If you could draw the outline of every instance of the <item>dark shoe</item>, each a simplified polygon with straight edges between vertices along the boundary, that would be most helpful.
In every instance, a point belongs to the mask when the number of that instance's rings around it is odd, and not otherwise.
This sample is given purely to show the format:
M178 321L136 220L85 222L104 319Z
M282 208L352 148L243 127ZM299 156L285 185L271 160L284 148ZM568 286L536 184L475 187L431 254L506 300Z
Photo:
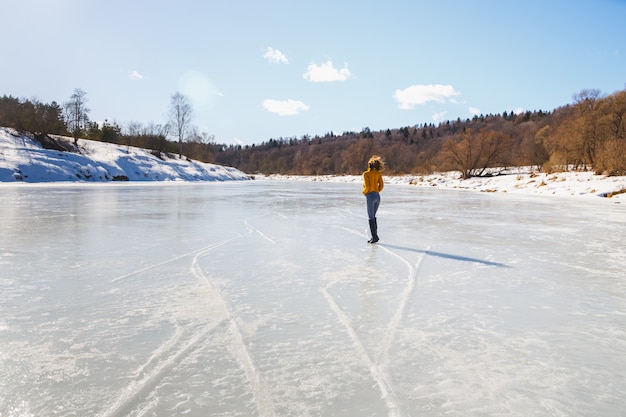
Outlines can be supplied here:
M369 219L369 224L372 237L368 242L369 243L375 243L379 241L379 238L377 234L377 223L376 218L372 219Z

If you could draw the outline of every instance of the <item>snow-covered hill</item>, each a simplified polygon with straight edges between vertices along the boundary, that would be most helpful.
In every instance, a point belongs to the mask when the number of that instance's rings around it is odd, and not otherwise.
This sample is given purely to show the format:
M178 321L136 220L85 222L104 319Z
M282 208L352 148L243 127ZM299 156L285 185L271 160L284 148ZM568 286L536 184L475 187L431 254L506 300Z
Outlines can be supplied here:
M80 139L78 142L79 152L67 152L45 148L30 136L18 134L14 129L0 127L0 182L65 182L69 181L102 182L117 180L142 181L208 181L249 180L250 176L234 168L179 158L175 156L168 157L164 154L162 160L145 149ZM53 137L61 143L73 148L73 138Z

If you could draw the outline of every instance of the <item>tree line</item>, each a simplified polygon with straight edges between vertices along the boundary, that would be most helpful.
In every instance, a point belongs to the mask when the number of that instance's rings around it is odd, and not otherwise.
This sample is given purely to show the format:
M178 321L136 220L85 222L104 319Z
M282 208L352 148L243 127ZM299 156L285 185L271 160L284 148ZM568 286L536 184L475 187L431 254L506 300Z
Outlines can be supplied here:
M214 137L204 133L200 133L196 127L192 125L193 109L187 98L178 92L172 95L168 111L168 120L165 124L129 122L123 126L117 123L106 120L101 123L89 119L90 110L87 106L87 93L80 89L76 89L67 101L61 104L54 101L48 104L35 99L22 99L5 95L0 98L0 126L13 128L21 132L31 133L43 146L65 151L80 152L78 145L79 138L149 149L159 158L164 153L173 154L210 163L214 159L213 155L223 146L214 144ZM70 146L52 136L72 136L74 146Z
M528 111L518 114L506 111L501 114L476 116L471 119L416 125L373 132L365 126L360 132L328 133L324 136L271 139L258 145L243 146L230 146L216 155L216 163L230 165L249 173L308 175L359 175L364 169L365 163L372 154L382 155L387 160L386 169L389 175L412 174L426 174L438 171L457 170L465 178L494 174L490 168L520 166L531 166L540 171L550 172L574 169L589 169L609 175L626 175L626 90L602 97L598 90L584 90L574 95L574 102L551 111Z
M604 96L597 90L584 90L574 95L572 103L551 111L504 112L500 114L481 115L468 119L416 125L377 131L365 127L359 132L328 133L324 135L271 139L251 146L215 144L214 137L200 132L192 125L193 109L186 98L178 92L172 95L166 124L143 124L132 122L122 127L115 123L97 123L89 121L86 94L78 88L63 106L53 102L48 104L5 96L0 98L0 125L32 133L41 140L54 134L73 136L76 145L78 137L150 149L158 156L165 152L197 160L235 167L248 173L307 175L359 175L363 170L365 162L373 154L382 155L387 162L387 175L425 174L437 171L457 170L466 178L493 174L493 167L532 166L547 172L574 169L589 169L609 175L626 175L626 90Z

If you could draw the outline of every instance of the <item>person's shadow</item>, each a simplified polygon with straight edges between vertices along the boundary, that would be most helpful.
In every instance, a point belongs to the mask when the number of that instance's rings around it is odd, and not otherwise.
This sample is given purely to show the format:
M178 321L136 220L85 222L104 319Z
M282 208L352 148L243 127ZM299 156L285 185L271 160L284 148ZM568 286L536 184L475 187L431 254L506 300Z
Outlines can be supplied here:
M408 251L426 254L427 255L465 262L477 263L490 266L494 266L504 268L510 268L508 265L496 262L488 261L479 259L456 255L427 250L412 248L401 246L383 243L378 243L378 245L391 249L403 250Z

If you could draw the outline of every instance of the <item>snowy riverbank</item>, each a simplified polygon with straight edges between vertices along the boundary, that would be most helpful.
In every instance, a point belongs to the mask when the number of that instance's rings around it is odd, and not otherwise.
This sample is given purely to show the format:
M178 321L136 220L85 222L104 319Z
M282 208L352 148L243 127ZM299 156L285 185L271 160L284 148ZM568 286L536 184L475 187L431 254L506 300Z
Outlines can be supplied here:
M602 197L608 197L615 201L626 201L626 176L609 177L588 172L535 173L528 168L514 168L502 175L462 180L458 172L437 173L423 176L410 175L402 176L383 176L387 184L400 184L431 188L472 190L476 191L539 195ZM361 183L361 176L294 176L272 175L264 177L256 177L272 180L324 181Z
M250 176L234 168L200 162L163 154L159 158L146 149L87 140L78 139L79 152L67 152L51 149L44 149L42 145L28 136L19 134L12 129L0 128L0 182L26 182L30 183L51 182L103 182L116 180L133 181L208 181L249 180ZM69 138L53 137L69 146L73 146L73 139Z
M159 158L145 149L86 140L78 140L80 153L66 152L44 148L30 137L18 134L12 129L0 128L0 183L26 182L30 183L53 182L103 182L117 180L142 181L206 181L249 180L250 176L234 168L163 155ZM597 197L607 197L616 202L626 201L626 176L610 177L587 172L537 173L526 167L510 169L502 175L462 180L458 172L445 172L421 176L411 175L383 177L387 183L423 187L446 189L459 189L489 192L541 195ZM362 181L361 176L324 176L256 175L255 179L268 180L321 181L358 183ZM59 138L71 145L71 138Z

